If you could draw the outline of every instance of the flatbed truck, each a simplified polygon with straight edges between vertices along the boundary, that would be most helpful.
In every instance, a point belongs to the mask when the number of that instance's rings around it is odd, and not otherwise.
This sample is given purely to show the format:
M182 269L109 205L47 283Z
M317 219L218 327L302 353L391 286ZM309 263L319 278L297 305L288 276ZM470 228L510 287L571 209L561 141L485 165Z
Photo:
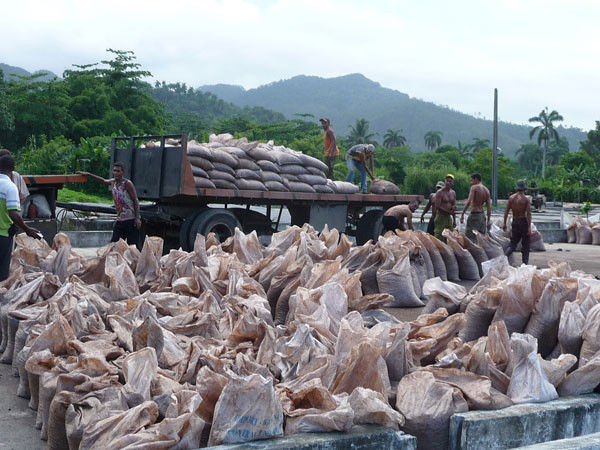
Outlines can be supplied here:
M370 239L376 240L382 231L381 218L385 209L398 204L406 204L413 200L423 201L423 196L415 195L337 194L196 188L191 165L187 157L187 134L113 138L111 142L111 165L118 160L125 165L125 177L133 182L142 205L140 210L143 223L143 234L161 236L172 249L180 246L185 250L191 250L197 233L205 235L213 231L222 242L233 234L236 227L247 233L256 230L260 236L278 231L283 208L289 211L292 225L302 226L306 222L319 231L327 224L329 228L355 236L357 244L361 245ZM115 208L101 208L77 204L58 204L68 209L108 212ZM146 147L142 144L149 141L159 141L160 145ZM179 142L174 146L167 146L165 142ZM278 207L277 220L271 217Z

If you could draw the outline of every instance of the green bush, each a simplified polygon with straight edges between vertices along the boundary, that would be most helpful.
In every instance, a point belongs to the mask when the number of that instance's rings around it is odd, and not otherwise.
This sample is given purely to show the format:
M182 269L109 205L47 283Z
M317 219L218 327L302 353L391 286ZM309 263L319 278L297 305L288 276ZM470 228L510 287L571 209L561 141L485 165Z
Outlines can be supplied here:
M73 151L74 147L73 143L69 140L62 136L47 141L43 135L40 139L32 138L28 139L26 146L17 156L17 171L23 174L34 175L59 174L68 174L68 169L69 153Z
M67 174L72 174L79 170L85 170L106 178L112 177L109 169L110 159L110 154L107 147L110 137L95 137L86 140L82 138L78 147L71 141L61 136L47 142L43 137L40 143L34 139L30 139L27 145L17 156L17 169L20 173L32 175ZM68 186L73 190L80 191L85 193L107 197L108 193L106 186L98 183L89 182L85 183L73 183Z
M413 167L407 168L406 173L405 181L402 187L402 193L407 194L423 195L427 198L429 194L435 191L435 186L438 181L443 181L448 173L452 173L455 178L454 190L456 191L458 201L468 197L470 186L470 176L464 172L456 171L452 165L446 167L425 169L421 167Z
M553 194L556 201L571 202L580 203L589 202L598 204L600 201L600 190L594 187L586 186L568 185L566 186L558 186L554 188Z

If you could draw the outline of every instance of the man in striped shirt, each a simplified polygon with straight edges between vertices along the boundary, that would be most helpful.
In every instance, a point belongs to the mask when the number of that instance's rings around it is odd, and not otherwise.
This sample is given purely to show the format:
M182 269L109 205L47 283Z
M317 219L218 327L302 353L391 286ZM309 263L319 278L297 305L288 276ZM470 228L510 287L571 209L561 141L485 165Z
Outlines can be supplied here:
M20 201L17 188L12 181L12 173L15 167L14 159L9 155L0 156L0 282L8 278L11 258L13 237L16 232L16 225L25 231L27 235L35 238L39 238L37 230L25 224L20 214Z

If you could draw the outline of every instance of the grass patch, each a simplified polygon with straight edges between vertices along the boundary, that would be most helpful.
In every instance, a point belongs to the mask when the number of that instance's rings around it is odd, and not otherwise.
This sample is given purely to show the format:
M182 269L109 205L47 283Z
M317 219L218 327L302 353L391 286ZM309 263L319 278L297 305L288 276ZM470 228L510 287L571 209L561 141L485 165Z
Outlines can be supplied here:
M58 201L63 202L70 202L91 203L112 204L112 196L108 195L104 196L100 196L72 190L67 188L63 188L58 191Z

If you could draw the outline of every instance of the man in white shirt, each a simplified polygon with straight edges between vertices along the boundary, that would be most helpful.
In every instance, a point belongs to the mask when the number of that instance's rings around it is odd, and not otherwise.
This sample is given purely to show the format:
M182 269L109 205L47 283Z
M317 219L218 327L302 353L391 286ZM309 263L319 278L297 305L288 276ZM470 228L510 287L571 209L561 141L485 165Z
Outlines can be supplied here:
M17 172L13 170L9 177L14 184L17 188L19 196L20 202L20 206L22 207L26 199L30 194L26 184L22 176ZM7 155L12 156L9 150L5 149L0 149L0 157Z
M20 204L17 187L8 176L14 171L14 159L9 155L0 156L0 282L5 280L9 274L13 243L13 237L15 233L15 229L14 224L24 230L28 236L38 238L39 231L25 224L20 214Z

